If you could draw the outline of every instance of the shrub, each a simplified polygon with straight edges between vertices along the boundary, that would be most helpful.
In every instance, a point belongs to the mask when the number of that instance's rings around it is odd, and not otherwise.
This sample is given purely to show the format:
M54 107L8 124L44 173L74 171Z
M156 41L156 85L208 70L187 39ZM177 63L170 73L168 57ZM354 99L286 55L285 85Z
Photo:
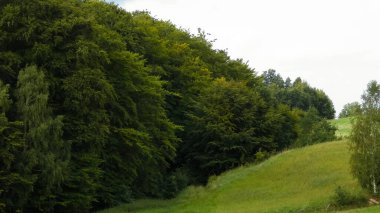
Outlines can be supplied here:
M255 157L255 162L258 163L263 161L267 159L270 155L267 151L264 151L260 148L258 152L256 152Z
M164 186L165 184L163 197L166 198L173 198L189 184L189 176L188 172L184 169L182 168L180 168L178 169L166 178Z
M333 126L325 119L318 116L316 109L311 108L308 112L304 113L300 121L300 129L297 141L295 142L294 147L300 147L328 141L336 140L335 132L337 129Z
M333 206L337 208L341 208L349 206L362 206L366 204L367 200L367 198L365 194L363 193L355 193L357 194L348 191L340 186L339 186L335 189L335 193L333 197Z

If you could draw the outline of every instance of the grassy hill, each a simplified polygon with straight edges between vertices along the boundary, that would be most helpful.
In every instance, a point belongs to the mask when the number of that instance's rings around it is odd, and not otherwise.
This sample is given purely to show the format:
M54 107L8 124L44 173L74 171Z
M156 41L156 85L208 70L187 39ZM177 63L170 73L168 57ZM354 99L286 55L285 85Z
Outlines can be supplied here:
M349 168L349 154L347 141L335 141L287 151L275 156L260 164L243 167L230 171L212 179L207 187L190 187L174 200L139 200L131 204L124 205L102 212L107 213L129 212L160 213L174 212L183 213L215 213L234 212L238 213L251 212L319 212L327 209L335 190L339 186L358 193L361 189L352 177Z
M319 144L307 147L286 151L269 159L259 165L250 165L232 170L210 180L206 187L189 187L175 199L169 200L139 200L133 203L102 211L102 213L165 213L169 212L178 213L228 213L263 212L267 213L276 212L325 212L330 206L336 188L340 186L354 193L362 193L362 189L358 185L357 181L352 178L349 166L349 152L347 139L339 141ZM329 121L338 129L336 133L338 137L346 138L349 134L351 129L351 118L343 118ZM380 206L366 208L346 210L341 213L371 213L380 212Z
M350 117L347 117L349 118L345 118L335 119L330 121L332 125L333 125L338 128L337 129L336 133L337 137L345 137L349 136L351 129L351 120L354 118Z

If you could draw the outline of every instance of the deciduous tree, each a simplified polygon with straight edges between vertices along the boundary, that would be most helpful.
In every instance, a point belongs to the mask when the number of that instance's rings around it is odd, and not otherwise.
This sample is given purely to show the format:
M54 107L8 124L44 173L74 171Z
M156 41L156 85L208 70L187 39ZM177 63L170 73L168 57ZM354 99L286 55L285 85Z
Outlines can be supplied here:
M53 117L52 112L48 104L49 93L48 88L48 84L44 76L44 73L35 66L29 66L19 72L17 86L17 106L24 125L24 138L26 142L25 151L28 158L27 160L30 171L36 178L32 195L35 198L29 200L30 208L39 211L45 211L52 210L54 203L54 194L63 180L64 174L67 164L69 155L68 151L69 147L62 139L62 129L63 125L62 120L62 116Z
M373 195L378 193L378 185L380 181L380 104L380 85L375 81L371 81L368 85L366 90L362 97L362 110L357 116L353 123L351 138L351 149L353 153L351 157L351 161L352 171L355 177L357 177L362 186L372 191Z

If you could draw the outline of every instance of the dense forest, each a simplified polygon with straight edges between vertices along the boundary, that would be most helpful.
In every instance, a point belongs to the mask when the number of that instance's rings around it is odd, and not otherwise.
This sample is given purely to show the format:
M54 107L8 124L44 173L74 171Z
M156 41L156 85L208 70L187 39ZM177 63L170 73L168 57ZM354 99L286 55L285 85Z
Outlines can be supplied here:
M94 0L0 0L0 212L89 212L128 202L135 198L146 197L171 198L189 184L205 184L209 177L247 163L257 162L276 152L292 147L302 146L333 139L335 130L326 120L334 117L335 111L332 102L324 92L311 86L300 78L293 80L283 77L273 70L265 71L260 75L240 59L231 59L226 51L213 49L213 44L201 29L196 36L168 22L153 17L147 12L127 12L116 5Z

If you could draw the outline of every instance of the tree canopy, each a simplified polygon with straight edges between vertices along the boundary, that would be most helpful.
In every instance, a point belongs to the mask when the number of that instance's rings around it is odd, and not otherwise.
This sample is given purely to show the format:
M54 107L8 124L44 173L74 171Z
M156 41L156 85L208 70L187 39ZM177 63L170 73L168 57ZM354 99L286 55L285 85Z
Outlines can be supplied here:
M360 113L361 107L359 103L357 102L353 102L344 105L342 110L339 114L339 118L351 117L355 116Z
M361 110L357 115L354 121L351 136L351 149L353 152L351 158L352 173L356 176L363 187L370 190L374 195L378 194L378 188L380 177L380 134L380 85L375 81L371 81L368 85L366 90L362 96Z
M274 153L292 146L304 136L317 129L327 130L320 125L324 119L332 118L335 112L331 101L323 91L309 86L307 82L297 78L293 83L289 78L285 80L273 70L259 75L241 59L232 59L225 50L216 50L203 31L193 35L169 22L152 17L148 12L127 12L116 5L102 1L54 0L0 1L0 212L88 212L116 205L140 197L172 197L187 185L205 183L208 177L240 165L259 160L262 153ZM301 125L309 116L310 129L302 129ZM327 140L316 137L311 143L297 143L303 145Z

